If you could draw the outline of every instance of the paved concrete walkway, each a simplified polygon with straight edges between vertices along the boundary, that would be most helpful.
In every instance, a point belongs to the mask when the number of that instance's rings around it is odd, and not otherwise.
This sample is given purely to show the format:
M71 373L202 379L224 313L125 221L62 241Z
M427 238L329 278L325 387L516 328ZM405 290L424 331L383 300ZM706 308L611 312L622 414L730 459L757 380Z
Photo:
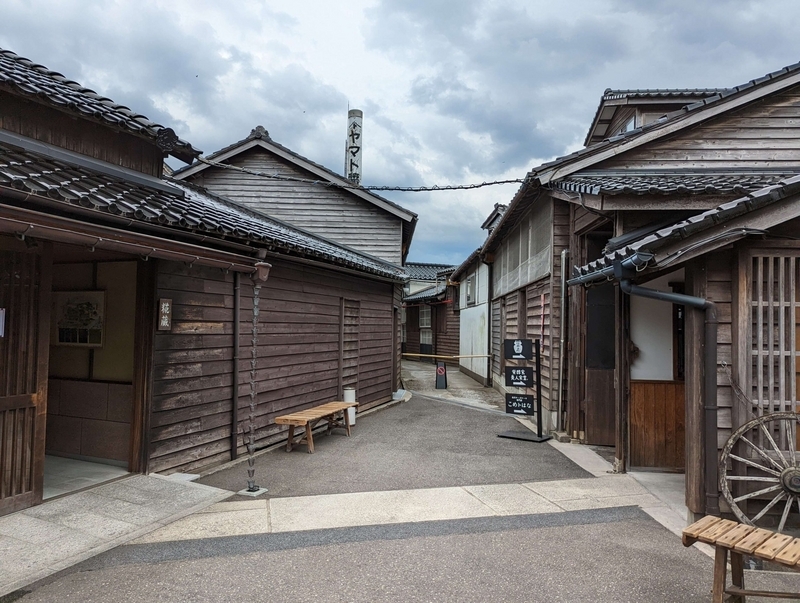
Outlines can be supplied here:
M45 503L38 506L0 518L0 596L173 522L230 496L230 492L211 487L154 475L148 476L136 475Z
M222 502L139 538L133 544L174 541L249 534L291 532L361 526L398 524L486 517L549 513L624 506L657 507L662 504L634 479L624 475L612 475L603 477L540 482L484 485L460 487L381 491L280 498L266 500Z
M257 481L270 488L266 497L253 500L229 495L243 486L246 464L234 464L201 478L203 483L220 489L138 476L130 479L141 484L138 496L116 483L101 487L111 509L144 502L155 489L153 507L164 515L119 517L115 521L132 524L104 534L105 541L46 567L48 573L122 542L127 543L31 586L32 593L18 593L28 603L62 600L131 602L145 600L226 601L237 599L364 601L482 601L486 600L688 602L707 601L712 562L696 548L685 550L675 536L686 523L674 486L652 478L610 474L611 465L588 447L554 442L539 444L496 438L498 430L532 428L531 422L507 416L498 409L502 396L451 370L449 390L433 390L432 383L405 403L358 418L353 437L319 437L316 453L269 451L257 456ZM48 516L56 529L72 529L74 538L97 539L84 526L93 521L63 502L63 509L38 507L16 515ZM758 572L747 579L755 585L792 587L793 575ZM424 381L433 367L410 364L416 370L403 372L405 385ZM0 520L0 554L19 546L22 532L6 537ZM107 517L95 489L84 505ZM25 585L39 577L29 567ZM175 510L176 496L190 506Z

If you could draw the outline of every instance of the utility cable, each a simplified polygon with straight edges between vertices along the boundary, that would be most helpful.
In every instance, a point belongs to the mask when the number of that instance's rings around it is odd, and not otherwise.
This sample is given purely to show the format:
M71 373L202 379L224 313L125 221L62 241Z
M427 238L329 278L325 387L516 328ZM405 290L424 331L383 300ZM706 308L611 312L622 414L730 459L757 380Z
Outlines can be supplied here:
M271 174L228 164L221 163L201 157L197 161L211 166L275 180L301 183L322 186L330 188L352 189L372 191L424 192L455 190L466 190L505 184L523 184L526 179L514 179L459 185L435 185L428 187L374 186L365 186L354 184L340 183L323 180L315 180L297 177L280 175L276 173Z

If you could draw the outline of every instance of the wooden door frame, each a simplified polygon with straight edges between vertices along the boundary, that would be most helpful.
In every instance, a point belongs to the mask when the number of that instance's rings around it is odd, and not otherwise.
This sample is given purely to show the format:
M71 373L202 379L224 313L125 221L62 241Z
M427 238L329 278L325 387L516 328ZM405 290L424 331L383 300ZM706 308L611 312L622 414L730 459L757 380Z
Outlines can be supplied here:
M43 499L43 482L47 409L50 327L52 278L52 263L53 251L51 242L41 240L37 242L38 248L35 252L38 257L38 280L33 286L38 288L38 301L32 322L36 329L36 355L35 359L36 373L35 392L18 396L30 399L35 409L33 420L33 439L30 450L31 458L31 489L27 492L0 501L3 516L41 503ZM22 245L22 249L6 249L11 253L32 253ZM0 447L5 444L0 433Z
M150 432L150 420L152 412L152 395L155 329L157 325L156 307L158 260L138 261L137 263L136 282L136 303L134 345L134 361L132 386L133 412L131 430L131 443L129 455L129 471L136 473L149 473Z
M36 412L36 420L34 450L34 504L40 503L43 499L43 485L48 392L50 341L50 329L53 267L53 244L48 241L41 241L39 298L38 319L37 364L37 392L38 400Z

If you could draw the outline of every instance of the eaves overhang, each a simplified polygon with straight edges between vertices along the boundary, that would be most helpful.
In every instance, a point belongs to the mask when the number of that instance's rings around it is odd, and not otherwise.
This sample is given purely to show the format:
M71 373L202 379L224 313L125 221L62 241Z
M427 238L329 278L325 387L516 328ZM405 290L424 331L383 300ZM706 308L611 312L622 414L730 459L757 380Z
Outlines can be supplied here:
M574 267L572 277L567 281L569 285L589 285L619 278L620 271L629 276L641 276L667 268L674 268L690 260L750 236L767 236L769 228L800 216L800 176L794 176L783 181L777 185L766 187L741 198L678 222L611 252L592 262L580 267Z

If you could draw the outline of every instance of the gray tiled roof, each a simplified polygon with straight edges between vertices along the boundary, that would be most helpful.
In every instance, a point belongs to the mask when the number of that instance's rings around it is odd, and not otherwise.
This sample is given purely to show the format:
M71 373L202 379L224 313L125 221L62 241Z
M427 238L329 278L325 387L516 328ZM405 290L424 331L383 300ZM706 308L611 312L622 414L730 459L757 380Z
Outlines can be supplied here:
M743 197L723 204L713 209L695 215L647 235L590 263L574 269L572 278L584 277L591 281L606 278L608 270L616 263L640 254L651 254L671 241L684 238L765 206L776 202L788 196L800 193L800 174L782 180L777 184L760 189Z
M619 195L624 194L634 195L673 194L743 194L777 183L795 173L741 173L730 172L704 173L700 172L692 173L672 172L666 173L606 172L581 172L550 184L551 188L587 194Z
M406 302L418 302L430 300L436 298L444 293L446 289L446 282L441 282L436 285L424 289L407 296L404 296L403 301Z
M609 88L604 91L602 100L613 100L625 98L654 98L659 99L688 98L706 98L713 95L725 92L727 88L704 88L682 89L614 89Z
M0 185L31 193L63 204L66 212L73 206L96 212L101 221L104 214L129 218L136 224L151 224L174 229L176 236L183 232L201 233L222 242L222 238L253 244L254 248L265 247L282 254L301 256L367 273L402 281L405 276L402 270L391 264L310 234L279 221L251 211L196 187L174 180L166 181L176 192L170 192L168 187L156 188L52 158L5 143L0 142Z
M158 142L168 141L175 135L172 130L156 123L124 106L120 105L73 81L69 80L61 74L50 70L10 51L0 49L0 89L7 88L18 94L29 96L62 110L70 112L85 118L127 130ZM164 148L178 158L188 161L200 154L188 142L175 138L171 140L175 148Z
M440 273L454 270L457 266L425 263L407 262L404 267L410 279L415 280L435 280Z

